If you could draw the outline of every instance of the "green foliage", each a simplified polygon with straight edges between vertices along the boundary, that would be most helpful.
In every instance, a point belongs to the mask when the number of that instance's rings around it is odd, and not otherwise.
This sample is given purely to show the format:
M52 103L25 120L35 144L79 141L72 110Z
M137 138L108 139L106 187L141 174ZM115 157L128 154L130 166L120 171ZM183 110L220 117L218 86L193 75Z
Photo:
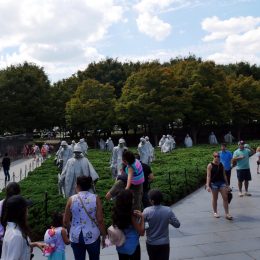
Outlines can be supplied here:
M177 86L175 78L173 74L169 68L163 68L158 65L154 64L153 65L143 69L129 77L123 89L122 95L116 105L115 111L116 109L118 121L123 123L126 122L131 127L143 124L148 124L153 131L156 132L161 128L167 124L183 117L183 112L187 107L187 101L185 104L185 91Z
M58 82L53 85L50 89L50 98L49 105L51 126L58 126L64 128L66 125L65 113L66 103L70 100L77 89L77 88L80 83L79 79L75 76L74 75L69 78Z
M108 85L109 84L104 85L95 80L89 79L83 82L77 89L75 94L67 104L66 109L66 116L67 122L72 128L80 130L85 129L97 130L98 129L110 129L113 127L114 117L114 107L115 99L113 87Z
M11 132L16 131L25 132L23 131L31 132L35 128L40 128L47 127L49 123L48 118L49 114L48 111L49 89L50 86L48 78L43 69L34 64L26 62L23 64L8 67L0 71L0 105L1 109L0 120L1 127Z
M135 71L139 68L140 64L141 63L131 63L133 62L123 63L123 64L116 59L108 58L106 59L101 61L97 63L93 63L89 64L85 71L78 71L78 78L79 78L81 82L87 79L94 79L98 81L103 84L108 84L114 87L114 90L117 98L121 96L121 92L127 78L131 75L133 71Z

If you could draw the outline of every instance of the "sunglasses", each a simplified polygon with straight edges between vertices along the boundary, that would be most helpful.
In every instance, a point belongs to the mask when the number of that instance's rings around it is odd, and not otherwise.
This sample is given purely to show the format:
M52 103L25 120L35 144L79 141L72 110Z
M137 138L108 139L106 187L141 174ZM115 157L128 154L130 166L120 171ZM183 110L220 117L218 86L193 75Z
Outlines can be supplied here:
M219 158L221 156L218 155L214 155L214 158Z

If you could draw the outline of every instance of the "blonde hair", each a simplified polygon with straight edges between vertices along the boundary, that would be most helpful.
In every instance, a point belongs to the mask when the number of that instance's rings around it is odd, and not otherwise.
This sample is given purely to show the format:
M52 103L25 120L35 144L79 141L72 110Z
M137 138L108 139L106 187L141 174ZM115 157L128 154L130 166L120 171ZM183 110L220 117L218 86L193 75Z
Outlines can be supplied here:
M260 146L258 146L256 150L256 152L260 152Z

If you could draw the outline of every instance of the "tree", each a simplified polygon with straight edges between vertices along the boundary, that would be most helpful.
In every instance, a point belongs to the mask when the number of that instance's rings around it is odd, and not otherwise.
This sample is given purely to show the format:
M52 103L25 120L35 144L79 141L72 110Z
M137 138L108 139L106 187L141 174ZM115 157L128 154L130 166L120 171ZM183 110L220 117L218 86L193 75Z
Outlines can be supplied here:
M103 84L109 83L108 84L114 87L115 93L118 99L121 95L123 85L124 86L125 82L130 75L134 72L138 70L140 66L140 62L134 63L131 62L127 63L123 63L123 64L116 59L108 58L105 60L103 60L97 63L93 63L89 64L85 71L78 71L77 75L79 79L82 83L82 81L90 78L90 79L94 79L98 81Z
M260 120L260 82L255 80L254 80L252 76L248 77L240 75L239 77L228 77L228 86L230 90L231 94L232 112L231 117L233 125L235 125L237 129L237 135L240 140L241 130L244 125L248 124L254 120Z
M74 75L73 75L67 79L65 79L54 84L50 89L50 103L49 101L50 106L51 116L50 116L52 127L57 126L61 128L59 129L66 129L66 121L65 117L66 111L66 103L70 100L80 84L79 79Z
M184 125L185 125L191 128L192 135L195 143L197 142L197 138L198 132L203 125L215 123L224 123L228 121L230 117L230 94L226 82L225 75L221 69L216 66L214 62L203 62L195 60L184 60L174 64L173 69L180 88L186 89L187 100L190 100L189 109L184 112Z
M109 131L113 128L115 120L114 119L114 108L115 100L114 91L113 87L107 84L102 84L97 81L92 79L89 79L84 81L77 89L75 93L71 99L67 102L66 107L66 120L68 125L73 129L80 131L94 130L96 132L97 130L104 129Z
M25 62L24 64L20 64L16 66L11 66L0 71L0 90L1 124L4 130L13 132L16 131L21 131L32 132L34 128L44 128L49 126L49 115L48 110L49 90L50 84L48 78L43 69L34 64Z
M183 118L183 111L186 109L184 95L185 90L177 87L176 81L172 72L169 68L163 68L158 65L156 66L148 67L143 69L129 77L123 89L122 95L116 105L116 110L118 122L121 124L127 124L129 127L134 128L138 125L148 126L150 133L154 133L156 138L156 134L158 133L170 123Z

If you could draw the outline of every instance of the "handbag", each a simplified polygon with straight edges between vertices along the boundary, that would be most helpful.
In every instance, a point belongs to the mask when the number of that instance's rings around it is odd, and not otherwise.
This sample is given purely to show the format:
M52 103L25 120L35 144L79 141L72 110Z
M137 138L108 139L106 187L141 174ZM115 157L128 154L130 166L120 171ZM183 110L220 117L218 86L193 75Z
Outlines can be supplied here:
M122 246L125 242L125 235L122 230L121 231L118 227L111 225L107 230L109 241L110 239L111 244L116 246L118 247Z
M232 190L231 190L229 191L228 192L228 203L230 204L231 201L233 197Z

